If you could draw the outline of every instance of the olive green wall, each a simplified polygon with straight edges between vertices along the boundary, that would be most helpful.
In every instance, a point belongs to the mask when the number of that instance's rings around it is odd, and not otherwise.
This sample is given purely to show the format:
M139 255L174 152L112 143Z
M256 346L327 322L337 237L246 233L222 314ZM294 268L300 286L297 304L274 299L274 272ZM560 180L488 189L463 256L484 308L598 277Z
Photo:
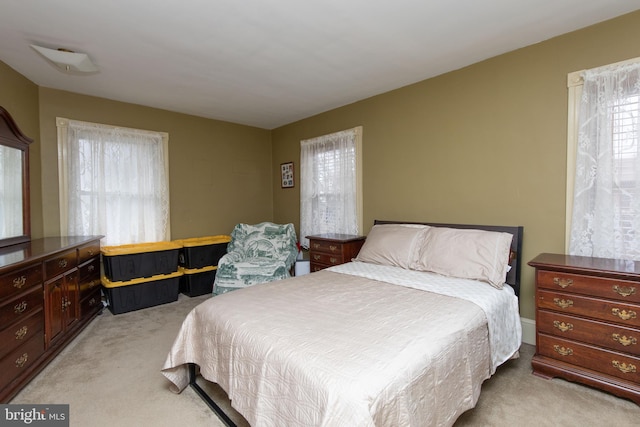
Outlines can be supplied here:
M237 222L251 223L272 220L272 180L270 131L262 129L202 118L156 109L40 87L0 61L0 104L9 111L24 134L35 140L30 146L31 223L33 238L58 235L60 230L59 219L56 116L106 124L165 132L169 134L170 202L172 238L176 239L214 234L228 234Z
M229 232L235 223L268 220L299 224L299 187L280 189L279 164L291 160L299 167L299 140L363 125L364 234L376 218L423 221L520 225L525 226L523 258L526 262L539 253L564 251L565 213L567 91L566 76L570 72L640 56L640 11L565 35L458 70L293 123L271 131L39 87L0 62L0 104L11 112L23 132L35 140L31 148L32 236L57 235L59 228L55 116L165 132L170 134L170 177L172 238L181 238ZM524 266L521 311L524 318L534 318L533 270Z
M56 117L163 132L169 133L169 160L171 227L173 239L230 233L234 225L239 222L260 222L272 219L272 181L270 131L262 129L196 117L167 111L45 88L39 88L40 119L44 230L45 235L58 235L60 229L59 220Z
M33 83L4 63L0 61L0 106L4 107L11 115L23 134L33 139L29 147L30 155L30 187L31 235L35 238L43 236L43 224L41 194L41 173L39 165L40 149L38 107L38 87Z
M640 11L622 17L493 58L480 63L284 126L272 132L274 170L283 162L293 160L299 165L299 140L363 125L363 181L365 234L375 219L386 219L459 223L524 225L523 261L527 262L541 252L564 252L565 218L567 107L567 73L640 56ZM299 223L299 189L281 189L277 181L274 185L274 221ZM527 265L523 270L521 313L524 318L534 319L534 273Z

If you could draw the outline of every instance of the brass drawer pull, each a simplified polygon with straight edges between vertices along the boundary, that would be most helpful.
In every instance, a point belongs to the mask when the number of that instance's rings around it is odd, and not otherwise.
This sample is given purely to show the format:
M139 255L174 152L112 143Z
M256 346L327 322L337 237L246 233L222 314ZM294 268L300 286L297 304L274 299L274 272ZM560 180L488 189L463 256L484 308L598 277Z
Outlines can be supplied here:
M63 268L67 266L67 260L65 259L60 259L58 262L58 266L61 268Z
M89 265L88 268L88 272L93 272L95 270L95 266L93 265Z
M29 354L25 353L24 354L17 359L16 358L15 365L17 368L21 368L27 363L28 359L28 355Z
M563 356L569 356L573 355L573 350L570 348L566 348L562 346L558 345L554 345L554 350L559 354Z
M565 309L574 305L572 300L566 300L558 298L554 298L554 303L559 307Z
M635 373L636 371L636 366L632 364L628 364L623 362L622 363L616 360L612 360L612 366L624 373Z
M24 276L17 277L13 279L13 286L18 289L21 289L26 283L26 276L22 275Z
M22 301L21 303L17 304L14 306L14 310L15 314L20 314L24 312L27 309L28 305L26 301Z
M554 327L558 329L563 332L570 331L568 330L573 330L573 324L569 323L562 322L558 321L554 321L553 323Z
M330 245L329 248L332 252L334 252L338 250L339 246L335 245Z
M318 243L314 243L313 246L314 249L318 249L322 246Z
M22 327L15 332L15 339L18 340L22 340L27 335L28 331L28 327L26 325Z
M96 298L91 298L88 303L89 306L92 307L95 305L96 305L97 301Z
M321 259L321 256L316 254L313 255L314 260L318 261L319 260Z
M332 257L330 259L330 263L333 264L339 263L337 262L339 261L338 258Z
M95 255L94 254L94 253L93 249L89 249L88 251L88 255L91 256Z
M617 308L613 308L612 311L612 315L616 316L623 320L635 319L637 315L636 311L631 310L627 311L628 310L621 310Z
M571 279L566 279L562 278L554 277L553 282L554 284L559 286L564 289L565 288L570 286L573 284L573 280Z
M624 346L635 345L637 344L637 339L633 337L628 337L624 335L620 336L622 335L617 334L613 333L615 334L612 334L612 339L620 344Z
M636 290L637 289L633 286L622 286L614 285L612 289L613 289L613 291L622 296L625 297L635 294Z

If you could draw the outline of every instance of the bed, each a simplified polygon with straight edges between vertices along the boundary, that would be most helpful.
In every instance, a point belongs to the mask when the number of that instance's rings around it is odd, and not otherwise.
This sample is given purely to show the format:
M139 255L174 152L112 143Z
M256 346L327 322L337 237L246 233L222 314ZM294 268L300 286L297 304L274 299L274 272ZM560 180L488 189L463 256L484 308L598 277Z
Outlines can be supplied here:
M509 227L376 221L357 257L351 262L303 276L271 282L214 297L194 308L185 319L161 372L170 382L170 390L178 392L191 385L228 425L234 424L194 381L197 373L226 391L233 407L253 426L450 426L465 411L476 406L482 384L506 360L517 357L521 341L518 301L523 227Z

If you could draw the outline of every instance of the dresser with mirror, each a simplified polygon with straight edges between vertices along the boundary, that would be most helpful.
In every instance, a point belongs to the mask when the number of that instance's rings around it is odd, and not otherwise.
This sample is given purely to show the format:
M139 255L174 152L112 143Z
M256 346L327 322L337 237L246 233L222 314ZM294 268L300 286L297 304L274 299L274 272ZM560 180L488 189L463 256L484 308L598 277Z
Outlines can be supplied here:
M29 171L29 145L34 141L22 133L8 111L0 106L0 403L7 403L14 396L75 338L102 309L100 285L100 240L103 236L60 236L31 239Z

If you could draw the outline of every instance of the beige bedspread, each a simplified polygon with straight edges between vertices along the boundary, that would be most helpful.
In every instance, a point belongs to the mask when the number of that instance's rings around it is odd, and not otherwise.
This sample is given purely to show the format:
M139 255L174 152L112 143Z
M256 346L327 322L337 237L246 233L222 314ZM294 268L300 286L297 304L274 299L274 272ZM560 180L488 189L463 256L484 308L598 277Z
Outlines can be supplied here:
M476 304L456 298L355 276L327 271L256 286L214 297L195 308L186 318L163 367L162 373L172 382L173 391L179 392L189 384L186 363L196 363L205 379L219 384L228 394L234 407L254 426L451 426L461 413L475 405L483 381L492 374L486 316Z

